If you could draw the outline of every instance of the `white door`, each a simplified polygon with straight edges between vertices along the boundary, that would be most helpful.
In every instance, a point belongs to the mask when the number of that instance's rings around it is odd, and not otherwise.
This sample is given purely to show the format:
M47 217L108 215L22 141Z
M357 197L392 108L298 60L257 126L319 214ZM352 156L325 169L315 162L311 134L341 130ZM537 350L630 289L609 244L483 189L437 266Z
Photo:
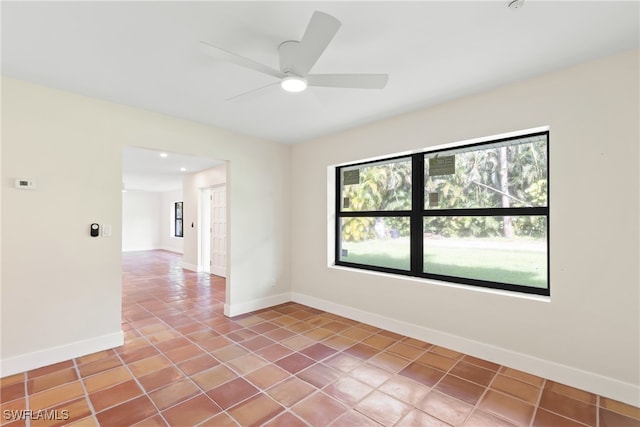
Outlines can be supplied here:
M226 185L211 188L211 266L210 273L216 275L226 278L226 266L227 260L226 256L227 238L226 232L227 228L226 213Z

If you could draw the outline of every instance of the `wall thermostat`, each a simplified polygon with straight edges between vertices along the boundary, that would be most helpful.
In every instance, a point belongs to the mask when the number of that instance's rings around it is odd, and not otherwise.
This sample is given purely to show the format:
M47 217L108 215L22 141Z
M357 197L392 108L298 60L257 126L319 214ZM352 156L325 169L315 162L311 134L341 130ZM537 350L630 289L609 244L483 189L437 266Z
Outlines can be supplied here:
M93 237L98 237L100 232L100 229L99 224L95 223L92 223L90 226L90 235Z
M15 188L20 189L25 189L34 190L36 189L36 185L35 181L26 179L16 179L15 182Z

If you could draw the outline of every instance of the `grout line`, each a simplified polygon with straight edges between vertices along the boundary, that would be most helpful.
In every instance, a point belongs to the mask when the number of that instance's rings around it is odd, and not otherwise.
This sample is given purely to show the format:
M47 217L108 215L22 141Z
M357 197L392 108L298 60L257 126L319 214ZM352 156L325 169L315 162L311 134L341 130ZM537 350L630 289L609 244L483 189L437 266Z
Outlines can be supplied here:
M95 408L94 407L91 401L90 396L87 390L82 376L79 370L78 364L77 362L77 358L75 358L71 360L73 360L74 368L75 368L79 383L80 383L83 390L85 399L91 412L91 416L97 421Z

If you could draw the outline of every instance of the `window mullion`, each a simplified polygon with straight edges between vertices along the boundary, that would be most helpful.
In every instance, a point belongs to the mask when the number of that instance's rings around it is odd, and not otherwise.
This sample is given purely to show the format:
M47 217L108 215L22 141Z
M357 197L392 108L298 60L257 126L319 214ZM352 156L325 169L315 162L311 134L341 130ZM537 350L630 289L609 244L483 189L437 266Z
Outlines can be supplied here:
M419 153L412 156L412 207L410 221L411 226L410 231L410 240L411 274L416 275L421 274L423 270L423 225L422 214L424 203L424 155Z

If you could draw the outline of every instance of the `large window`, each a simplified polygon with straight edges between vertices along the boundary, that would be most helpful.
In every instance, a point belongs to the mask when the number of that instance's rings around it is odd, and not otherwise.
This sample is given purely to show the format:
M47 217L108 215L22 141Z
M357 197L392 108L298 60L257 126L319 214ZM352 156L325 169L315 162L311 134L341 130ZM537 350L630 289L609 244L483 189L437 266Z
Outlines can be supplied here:
M340 265L486 287L545 295L549 295L548 194L548 131L532 134L369 162L336 167L336 265Z

